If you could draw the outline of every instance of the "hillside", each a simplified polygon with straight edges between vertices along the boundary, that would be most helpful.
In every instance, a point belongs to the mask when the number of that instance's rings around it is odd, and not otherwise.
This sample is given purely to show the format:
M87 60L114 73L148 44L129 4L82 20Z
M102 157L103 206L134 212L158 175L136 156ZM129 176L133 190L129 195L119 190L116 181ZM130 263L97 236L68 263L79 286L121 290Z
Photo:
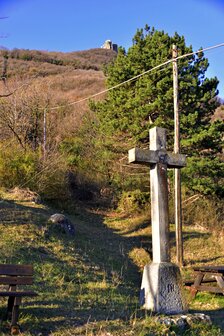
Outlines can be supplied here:
M6 81L0 81L0 95L10 95L6 102L14 106L27 105L28 109L33 110L33 104L40 109L40 104L47 106L50 109L55 106L64 106L63 111L64 119L57 117L63 113L56 110L49 110L48 125L49 134L61 133L53 137L54 141L59 142L67 134L74 132L81 125L83 116L89 112L88 101L82 102L76 105L66 106L70 103L90 96L105 89L105 77L102 71L105 65L109 64L116 57L116 53L112 50L100 49L94 49L69 53L14 49L10 51L1 50L0 65L2 72L1 76L6 77ZM9 123L4 119L4 113L2 110L0 127L1 131L1 139L8 139L13 134L9 135ZM43 119L43 107L40 110L40 119ZM105 95L101 95L95 99L102 99ZM10 92L16 92L11 97ZM61 129L61 123L65 126ZM10 111L14 110L11 106Z
M3 79L0 84L0 137L0 170L1 198L0 203L1 263L33 263L35 270L34 290L39 293L39 297L24 301L20 320L25 336L62 336L121 336L145 336L184 335L219 336L224 335L223 314L223 296L201 293L193 301L186 292L191 312L203 312L212 317L213 326L196 322L188 325L184 330L177 326L160 324L156 316L141 309L139 305L139 291L143 266L151 260L151 236L148 168L127 165L127 150L133 146L133 139L121 132L116 135L108 135L106 127L99 132L99 122L94 109L89 109L89 101L79 101L105 89L104 66L112 62L116 54L108 50L94 49L88 51L67 53L21 50L3 51L1 61ZM186 189L189 179L183 190L184 253L186 265L182 270L183 278L192 278L192 265L224 264L223 237L223 200ZM60 212L66 214L75 225L75 236L70 236L48 223L49 215ZM174 214L172 187L170 182L171 260L175 262ZM34 204L32 195L34 191L41 195L42 204ZM109 105L113 114L114 106L124 109L114 94L115 104ZM217 109L214 119L222 119L223 106ZM8 334L8 323L2 322L1 330ZM4 315L5 301L1 301L0 315ZM107 97L105 93L93 99L98 100ZM216 177L215 167L211 179ZM196 173L195 182L199 179ZM205 180L205 185L211 180Z
M2 51L3 55L7 56L10 61L11 65L10 70L8 73L9 76L22 73L26 70L26 73L31 71L30 68L34 72L36 71L40 74L45 75L57 70L58 72L63 71L64 67L70 67L70 69L101 70L105 66L111 62L117 56L115 51L105 49L97 48L84 51L64 52L54 52L33 50L19 49L14 49L11 51ZM45 73L41 68L45 62ZM48 64L48 68L46 68L46 64Z
M17 49L10 51L2 51L2 56L0 59L0 66L3 72L2 75L6 76L8 82L7 91L2 82L1 85L1 92L10 91L10 88L14 89L16 85L19 86L19 83L29 80L29 87L37 80L43 83L50 82L50 87L53 91L55 95L60 94L64 100L71 98L74 100L81 97L98 92L104 88L104 78L102 71L105 66L112 62L116 55L115 51L103 49L94 49L67 53ZM7 63L3 65L5 61Z
M97 48L83 51L66 52L68 53L20 49L6 50L1 51L2 57L0 57L0 66L3 76L4 68L4 59L6 59L6 74L8 83L6 89L3 82L0 83L0 94L6 94L28 81L30 87L35 86L36 82L40 83L40 86L47 86L54 97L55 104L62 101L67 103L72 102L99 92L105 89L105 77L102 70L116 58L117 53L112 50ZM223 119L224 114L222 106L217 110L213 120L219 119ZM84 113L89 110L86 103L79 103L78 108ZM101 99L105 97L103 94L95 99ZM72 106L72 109L76 114L77 110Z
M138 302L142 268L145 262L150 261L150 257L142 242L147 240L150 246L151 236L150 227L144 214L130 218L126 213L104 212L97 212L90 209L83 209L69 216L75 226L75 237L70 236L48 223L49 216L56 211L44 205L33 203L32 193L25 190L15 189L7 192L2 190L0 203L1 263L33 263L35 271L35 279L34 290L38 292L39 296L32 299L24 299L24 303L21 309L20 322L24 336L38 335L65 336L73 335L82 336L120 336L122 331L122 335L126 336L173 335L204 335L213 335L220 336L224 334L223 315L224 296L203 293L198 295L193 301L189 296L190 312L202 312L211 316L214 326L192 323L188 330L160 324L157 317L140 309ZM216 237L195 227L184 227L186 267L183 272L184 277L189 277L191 273L191 265L198 264L223 263L223 245L217 244ZM1 327L2 335L8 335L8 324L2 322ZM6 302L1 299L1 319L4 314ZM172 246L172 260L176 249ZM197 254L191 253L197 245ZM219 331L217 326L221 327L223 331ZM170 235L173 237L173 227Z

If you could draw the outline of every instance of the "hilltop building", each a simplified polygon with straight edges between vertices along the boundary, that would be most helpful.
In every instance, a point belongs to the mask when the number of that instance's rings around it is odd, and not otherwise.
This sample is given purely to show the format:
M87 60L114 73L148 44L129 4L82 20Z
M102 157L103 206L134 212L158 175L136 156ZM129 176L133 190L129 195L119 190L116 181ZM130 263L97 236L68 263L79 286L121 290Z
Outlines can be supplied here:
M112 50L116 52L118 52L118 45L111 42L113 41L109 40L106 40L101 48L106 49Z

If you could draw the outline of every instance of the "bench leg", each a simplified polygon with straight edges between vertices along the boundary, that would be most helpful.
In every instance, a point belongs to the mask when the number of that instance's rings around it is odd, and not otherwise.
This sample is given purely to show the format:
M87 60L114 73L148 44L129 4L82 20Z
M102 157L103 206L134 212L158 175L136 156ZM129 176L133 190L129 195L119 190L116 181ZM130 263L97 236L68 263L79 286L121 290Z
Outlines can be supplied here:
M13 307L14 305L15 297L9 297L8 300L7 310L6 317L7 320L11 320L12 316Z
M218 286L222 289L223 293L224 296L224 280L222 275L218 275L216 276L215 276Z
M19 311L19 306L21 303L21 297L16 297L14 301L14 304L12 314L11 326L13 327L18 325Z
M204 273L200 273L202 272L198 273L195 279L194 283L191 287L190 291L191 291L192 298L196 298L195 297L198 291L198 285L199 287L203 279L204 275Z

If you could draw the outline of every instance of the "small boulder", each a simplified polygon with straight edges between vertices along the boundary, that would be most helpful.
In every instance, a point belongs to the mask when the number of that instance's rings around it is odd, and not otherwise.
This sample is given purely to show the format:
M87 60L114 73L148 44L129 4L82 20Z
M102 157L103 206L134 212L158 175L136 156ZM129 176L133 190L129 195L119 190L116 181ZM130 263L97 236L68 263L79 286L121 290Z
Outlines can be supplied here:
M53 224L58 225L61 231L69 235L74 236L75 234L75 229L73 224L65 215L61 214L55 214L51 216L48 221L49 222Z

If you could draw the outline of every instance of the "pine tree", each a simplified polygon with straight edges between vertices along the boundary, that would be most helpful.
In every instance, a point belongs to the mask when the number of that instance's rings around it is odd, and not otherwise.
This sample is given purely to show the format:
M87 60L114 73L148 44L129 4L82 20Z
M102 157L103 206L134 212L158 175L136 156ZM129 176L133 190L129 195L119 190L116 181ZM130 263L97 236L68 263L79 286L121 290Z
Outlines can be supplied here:
M189 189L205 194L212 194L223 195L224 189L222 181L223 177L224 164L221 160L222 144L222 138L224 127L221 121L211 122L212 117L219 103L217 98L218 92L217 88L218 78L206 78L206 74L209 64L202 51L201 52L196 55L192 55L178 60L179 98L181 141L182 152L189 156L188 165L183 175L183 180ZM99 120L99 128L103 133L113 137L118 141L120 135L141 145L148 142L148 132L149 128L156 125L168 129L169 149L173 149L173 131L174 127L173 104L173 92L172 63L150 72L117 88L108 92L108 96L104 101L90 104L92 108L96 113ZM144 30L139 28L133 39L133 44L126 53L125 48L120 48L115 62L106 69L107 86L111 87L128 80L165 62L172 58L172 44L178 45L178 56L192 52L192 46L187 47L184 38L176 33L172 37L163 31L157 31L146 26Z

